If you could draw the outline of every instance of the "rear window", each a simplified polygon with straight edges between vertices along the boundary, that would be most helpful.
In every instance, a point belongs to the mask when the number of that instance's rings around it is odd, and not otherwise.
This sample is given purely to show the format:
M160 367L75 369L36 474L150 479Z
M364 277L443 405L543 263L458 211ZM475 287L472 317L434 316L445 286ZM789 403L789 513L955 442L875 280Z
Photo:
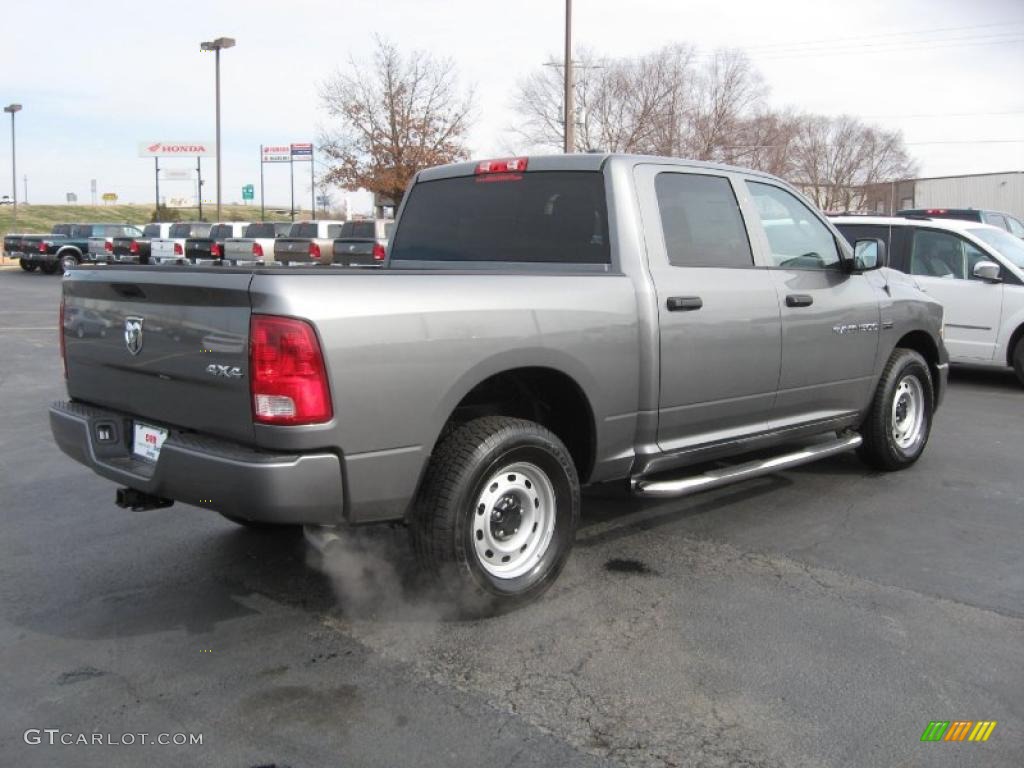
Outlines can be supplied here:
M273 223L255 223L248 226L244 232L244 237L255 238L273 238L277 236L281 230L278 229L281 225ZM286 232L288 225L285 225Z
M552 172L530 172L502 177L461 177L418 183L412 187L390 254L394 261L413 261L608 264L610 259L603 173L598 172L556 171Z
M232 225L223 224L221 225L216 225L211 228L210 234L210 238L217 240L233 237L233 229Z
M374 221L360 221L356 222L348 222L342 225L341 231L339 237L344 238L352 238L371 239L375 238L376 232L376 225Z
M313 238L317 237L318 229L316 223L296 223L290 229L289 236L294 237Z
M208 237L212 226L211 224L197 223L174 223L170 228L168 238L203 238Z
M51 234L56 235L61 235L66 236L70 235L73 229L73 226L69 224L61 224L59 225L55 225L52 229Z
M143 230L143 236L150 238L160 238L160 224L153 224L151 225L146 225Z

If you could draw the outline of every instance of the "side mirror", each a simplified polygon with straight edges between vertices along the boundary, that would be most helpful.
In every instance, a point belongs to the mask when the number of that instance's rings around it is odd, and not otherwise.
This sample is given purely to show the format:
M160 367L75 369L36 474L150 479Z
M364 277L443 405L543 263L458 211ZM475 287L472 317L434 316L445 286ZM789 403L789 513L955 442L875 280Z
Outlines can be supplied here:
M985 282L994 283L1001 282L1001 269L999 265L991 261L984 260L976 263L973 269L973 276L976 278Z
M854 270L859 271L865 271L877 269L884 265L886 253L886 245L884 240L875 238L859 239L854 243Z

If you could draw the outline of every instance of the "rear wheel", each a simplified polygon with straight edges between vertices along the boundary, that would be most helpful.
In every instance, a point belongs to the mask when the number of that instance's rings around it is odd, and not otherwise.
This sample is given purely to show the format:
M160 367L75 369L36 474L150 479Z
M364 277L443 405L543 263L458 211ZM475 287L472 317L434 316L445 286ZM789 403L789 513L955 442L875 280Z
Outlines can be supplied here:
M519 419L492 416L480 418L455 427L441 441L431 458L410 524L413 543L421 564L469 612L502 610L535 599L554 582L570 554L579 517L580 493L576 471L569 453L558 437L537 423Z
M52 274L56 273L61 266L59 262L42 262L40 266L41 271L46 274Z
M930 434L934 404L934 393L931 375L927 363L918 352L898 347L892 354L884 369L868 414L862 426L863 443L859 451L860 457L872 467L889 471L903 469L915 463L922 453Z
M61 256L60 261L60 265L63 271L67 271L72 269L79 265L80 261L77 255L72 253L68 253Z
M1013 368L1020 384L1024 387L1024 336L1021 336L1015 344L1014 353L1012 357Z
M28 272L36 271L37 265L29 262L22 258L19 260L19 264L22 269Z

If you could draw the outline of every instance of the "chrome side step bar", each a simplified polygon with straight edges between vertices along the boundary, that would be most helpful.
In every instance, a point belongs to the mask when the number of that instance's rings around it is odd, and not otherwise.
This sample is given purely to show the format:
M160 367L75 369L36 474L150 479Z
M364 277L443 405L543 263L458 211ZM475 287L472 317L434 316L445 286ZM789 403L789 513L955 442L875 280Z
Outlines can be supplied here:
M633 493L638 496L656 498L670 498L679 497L801 465L854 449L861 445L862 437L856 434L846 434L831 441L815 444L793 452L766 459L752 461L683 478L660 480L646 480L642 478L633 478L631 482Z

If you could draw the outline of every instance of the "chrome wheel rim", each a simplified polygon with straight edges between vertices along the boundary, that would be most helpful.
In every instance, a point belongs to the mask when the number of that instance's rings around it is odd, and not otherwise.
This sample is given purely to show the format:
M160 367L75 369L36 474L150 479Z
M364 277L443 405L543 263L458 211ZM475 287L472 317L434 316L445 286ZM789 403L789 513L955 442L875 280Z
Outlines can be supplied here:
M77 261L72 257L62 257L62 266L65 271L71 270L77 266Z
M555 526L555 491L551 481L543 470L531 463L517 462L503 467L486 480L472 510L472 539L478 563L488 574L501 579L514 579L526 573L540 561L551 543Z
M892 403L892 436L898 447L904 450L913 447L922 435L925 417L924 396L923 388L919 379L911 374L900 379L895 391Z

